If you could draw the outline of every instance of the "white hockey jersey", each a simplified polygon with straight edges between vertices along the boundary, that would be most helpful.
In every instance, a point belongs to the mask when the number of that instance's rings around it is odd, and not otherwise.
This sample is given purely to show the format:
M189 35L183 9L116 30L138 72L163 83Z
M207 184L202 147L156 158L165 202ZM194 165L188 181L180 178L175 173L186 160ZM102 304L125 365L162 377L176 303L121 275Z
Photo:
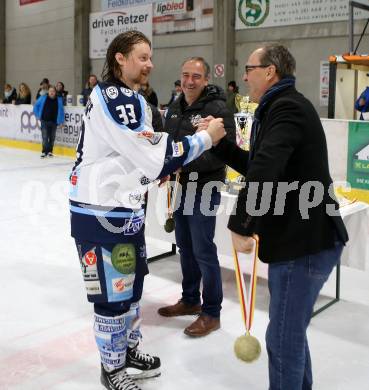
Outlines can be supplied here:
M145 196L150 183L175 171L180 167L192 161L211 146L211 139L207 132L203 131L187 137L176 143L165 133L154 133L151 123L151 110L143 97L123 84L103 82L98 84L91 93L84 115L80 137L77 149L77 160L70 176L70 204L72 223L72 235L77 238L92 239L95 235L97 240L100 236L111 241L111 236L130 235L140 230L143 224Z

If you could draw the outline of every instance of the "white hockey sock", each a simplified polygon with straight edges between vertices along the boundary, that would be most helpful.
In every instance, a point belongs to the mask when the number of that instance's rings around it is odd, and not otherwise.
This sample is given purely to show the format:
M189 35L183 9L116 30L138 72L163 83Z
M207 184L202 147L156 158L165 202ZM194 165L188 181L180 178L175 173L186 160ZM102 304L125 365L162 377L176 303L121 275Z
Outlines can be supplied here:
M132 303L128 312L124 314L125 318L126 325L127 331L127 342L129 348L133 348L137 346L139 342L142 337L140 330L140 324L142 320L140 316L140 309L139 302Z
M106 371L112 371L122 367L125 365L127 344L127 334L125 318L125 314L114 317L106 317L95 313L94 318L94 328L95 338L100 354L102 363Z

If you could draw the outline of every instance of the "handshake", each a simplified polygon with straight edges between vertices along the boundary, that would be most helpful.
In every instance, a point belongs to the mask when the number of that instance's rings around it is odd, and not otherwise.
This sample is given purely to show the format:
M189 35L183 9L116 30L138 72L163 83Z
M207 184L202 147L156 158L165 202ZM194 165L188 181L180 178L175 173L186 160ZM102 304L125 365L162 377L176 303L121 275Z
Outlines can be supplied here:
M197 132L199 131L206 130L210 136L211 137L213 146L217 145L222 138L226 135L226 132L224 128L223 118L215 118L211 116L207 116L209 117L203 118L201 119L197 127Z

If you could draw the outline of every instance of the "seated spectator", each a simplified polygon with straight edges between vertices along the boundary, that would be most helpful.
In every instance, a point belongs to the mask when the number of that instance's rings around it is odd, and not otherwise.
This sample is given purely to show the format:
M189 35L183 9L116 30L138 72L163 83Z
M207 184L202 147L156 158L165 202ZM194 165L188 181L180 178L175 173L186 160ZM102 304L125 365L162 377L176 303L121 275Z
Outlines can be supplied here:
M41 81L39 90L37 91L36 100L41 96L49 94L48 93L49 88L50 84L48 78L45 78Z
M66 104L66 100L68 93L65 89L64 83L60 81L57 81L55 88L56 86L57 95L58 97L62 97L63 101L63 105L65 106Z
M145 84L141 85L139 92L142 96L144 96L147 102L156 107L158 107L158 100L157 95L153 89L148 83Z
M227 107L233 114L238 112L237 105L236 107L235 99L239 91L239 89L235 81L230 81L228 84L226 101L226 105Z
M9 84L5 84L4 89L4 97L1 102L1 103L6 104L10 104L16 99L17 95L16 89Z
M43 95L38 98L34 106L34 115L41 121L42 143L42 151L41 158L49 157L53 157L53 148L55 140L57 126L64 122L64 109L62 97L58 97L56 89L54 86L50 86L47 95Z
M30 89L26 83L22 82L19 86L19 92L14 102L16 105L25 104L31 104L31 93Z
M169 107L180 95L182 93L181 82L180 80L176 80L174 83L174 87L175 87L172 93L170 100L167 105Z
M88 78L88 80L85 87L82 91L81 93L83 96L83 105L85 106L87 103L89 97L94 87L98 84L98 80L96 75L92 74L90 74Z

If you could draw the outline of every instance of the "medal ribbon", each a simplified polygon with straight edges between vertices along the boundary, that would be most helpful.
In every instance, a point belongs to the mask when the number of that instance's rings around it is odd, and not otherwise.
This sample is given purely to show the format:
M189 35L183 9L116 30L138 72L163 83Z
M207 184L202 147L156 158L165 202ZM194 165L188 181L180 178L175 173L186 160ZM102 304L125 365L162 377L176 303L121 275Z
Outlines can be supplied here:
M233 249L234 255L235 273L236 277L238 292L242 315L244 322L247 334L249 335L252 324L254 315L255 303L256 292L257 276L257 266L259 243L259 239L257 235L255 235L251 238L254 240L254 254L252 264L251 276L250 283L250 293L247 292L246 286L243 274L241 271L237 252Z
M171 188L170 181L167 181L167 201L168 217L171 218L173 214L173 211L172 204L175 204L176 199L177 195L179 180L179 173L176 173L175 182L173 192L173 196L171 196Z

